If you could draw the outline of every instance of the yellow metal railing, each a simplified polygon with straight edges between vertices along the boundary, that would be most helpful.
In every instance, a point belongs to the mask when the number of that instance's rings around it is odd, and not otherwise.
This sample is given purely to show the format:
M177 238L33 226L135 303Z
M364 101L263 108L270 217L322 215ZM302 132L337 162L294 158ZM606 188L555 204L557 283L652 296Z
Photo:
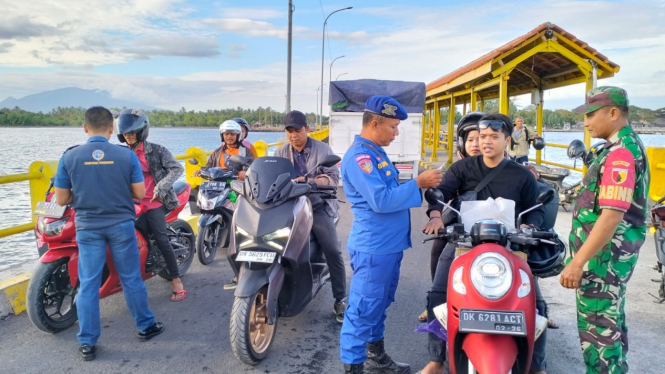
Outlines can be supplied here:
M35 161L29 167L29 172L5 175L0 175L0 184L4 184L28 181L30 182L31 212L34 212L37 203L44 200L50 183L50 179L55 176L59 160L50 160L46 161ZM195 165L185 161L185 171L186 181L194 188L199 186L202 180L201 178L193 176L194 172L206 164L208 156L212 153L200 147L191 147L183 154L174 155L177 160L184 160L195 159L198 163ZM0 238L16 234L33 230L36 222L36 216L32 215L32 222L14 225L6 228L0 229ZM253 143L259 157L266 156L271 147L277 147L284 144L283 140L272 143L268 143L260 140ZM329 131L327 127L323 129L309 133L310 137L321 141L329 137Z

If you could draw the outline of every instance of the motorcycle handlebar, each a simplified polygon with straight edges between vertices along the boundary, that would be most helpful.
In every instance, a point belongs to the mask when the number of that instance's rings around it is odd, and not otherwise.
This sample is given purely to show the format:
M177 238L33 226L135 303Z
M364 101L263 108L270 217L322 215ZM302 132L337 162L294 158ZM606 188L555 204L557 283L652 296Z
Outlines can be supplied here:
M321 191L336 191L337 189L337 187L335 186L321 185L317 185L317 189Z
M547 231L536 231L532 232L531 237L535 239L555 239L558 237L555 233Z

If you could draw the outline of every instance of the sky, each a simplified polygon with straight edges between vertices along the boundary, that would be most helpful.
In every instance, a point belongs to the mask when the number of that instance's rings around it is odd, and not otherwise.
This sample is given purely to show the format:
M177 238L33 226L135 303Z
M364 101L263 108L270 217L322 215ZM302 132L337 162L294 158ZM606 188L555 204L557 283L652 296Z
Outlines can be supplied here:
M17 98L43 91L67 87L106 90L115 98L134 101L165 109L207 110L240 107L249 108L270 107L283 112L286 102L287 0L242 1L176 0L32 0L26 1L0 0L0 100L10 96ZM312 113L317 107L317 91L321 78L322 26L326 15L340 8L354 7L332 15L327 22L324 69L324 103L327 99L328 79L379 79L430 82L547 22L554 23L583 40L622 67L614 78L600 80L601 84L620 86L627 89L632 104L655 109L665 106L665 0L639 1L497 1L293 0L292 108ZM545 92L545 109L571 109L584 99L584 86L578 85ZM528 105L528 98L520 98L518 105ZM335 62L330 76L330 62L340 56Z

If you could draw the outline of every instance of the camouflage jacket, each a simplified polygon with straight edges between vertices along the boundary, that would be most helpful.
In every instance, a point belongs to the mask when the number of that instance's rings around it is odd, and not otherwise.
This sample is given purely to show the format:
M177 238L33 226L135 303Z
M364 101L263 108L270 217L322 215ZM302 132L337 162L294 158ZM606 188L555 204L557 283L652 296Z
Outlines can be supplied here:
M155 195L161 200L167 211L171 210L179 206L179 204L173 185L184 172L184 167L176 160L171 152L161 145L150 143L146 141L144 144L145 156L149 167L150 173L153 177L155 181Z
M596 155L583 180L582 186L574 206L570 246L573 255L579 250L593 228L603 209L613 209L625 212L623 219L610 241L585 265L583 278L593 281L605 283L614 286L627 282L637 261L637 255L646 237L647 198L649 183L649 170L643 144L630 126L626 126L613 136Z

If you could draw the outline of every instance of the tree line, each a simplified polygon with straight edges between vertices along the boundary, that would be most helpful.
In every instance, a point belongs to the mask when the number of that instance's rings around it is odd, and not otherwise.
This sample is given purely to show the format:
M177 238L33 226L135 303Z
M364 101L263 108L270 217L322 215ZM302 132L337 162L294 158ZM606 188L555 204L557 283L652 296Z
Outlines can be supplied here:
M249 124L264 127L278 127L282 126L285 113L276 111L270 108L246 109L240 107L233 109L199 111L187 110L182 107L179 111L157 110L146 110L151 125L158 127L216 127L226 120L242 116ZM56 108L47 113L40 112L36 113L23 110L17 107L11 109L5 108L0 110L0 126L80 126L83 122L86 108L78 107ZM316 113L306 113L308 122L312 125L316 123ZM323 116L323 123L328 124L328 117ZM109 108L120 111L126 108Z

